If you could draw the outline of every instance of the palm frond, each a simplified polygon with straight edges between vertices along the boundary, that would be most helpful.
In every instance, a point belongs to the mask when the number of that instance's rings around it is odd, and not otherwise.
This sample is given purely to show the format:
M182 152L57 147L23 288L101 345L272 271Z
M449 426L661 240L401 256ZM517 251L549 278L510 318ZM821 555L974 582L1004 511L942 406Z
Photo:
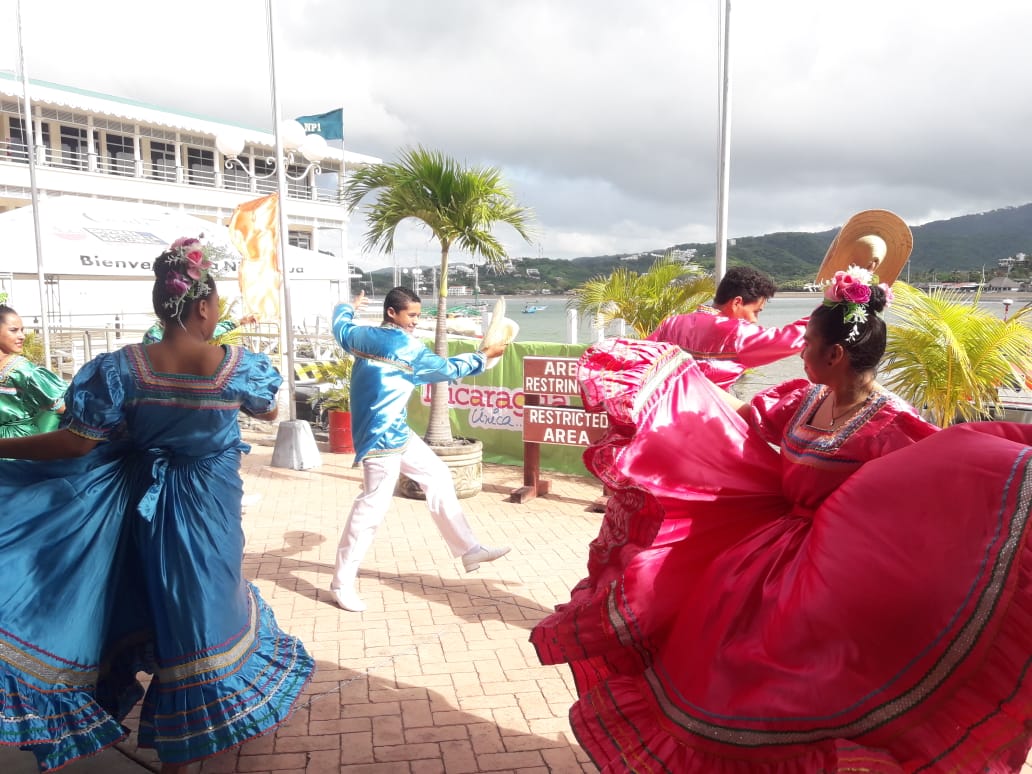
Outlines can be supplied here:
M898 280L894 286L893 323L889 325L889 340L883 365L886 385L940 426L984 417L998 405L1000 387L1012 380L1015 372L1027 373L1032 365L1032 330L1025 323L1029 311L1025 307L1005 322L979 306L979 296L969 297L950 290L921 291Z
M617 319L622 319L630 325L638 337L646 337L669 315L689 312L711 299L715 290L715 284L712 277L696 275L677 261L666 256L657 260L645 273L640 275L621 266L607 276L601 275L594 277L572 291L572 297L567 303L567 308L576 310L580 315L606 325Z
M364 250L393 253L397 227L411 218L428 228L440 246L439 300L434 350L440 355L447 356L447 336L445 324L449 252L454 245L494 266L503 263L507 257L504 246L492 231L499 224L507 224L529 243L532 233L532 212L517 203L498 168L466 166L438 151L419 147L403 149L396 161L364 167L353 174L343 189L343 200L350 213L363 204L366 208L366 231L364 237ZM432 388L430 419L427 440L432 443L447 443L451 436L444 390L436 383Z

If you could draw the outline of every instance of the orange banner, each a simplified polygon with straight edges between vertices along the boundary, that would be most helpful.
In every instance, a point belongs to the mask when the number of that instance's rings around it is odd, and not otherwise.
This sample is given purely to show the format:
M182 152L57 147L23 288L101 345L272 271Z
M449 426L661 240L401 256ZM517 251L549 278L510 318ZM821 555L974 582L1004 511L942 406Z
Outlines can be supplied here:
M253 315L261 322L274 322L279 320L282 279L282 272L278 254L278 194L271 195L241 204L237 207L229 223L230 236L242 259L238 274L243 304L242 315Z

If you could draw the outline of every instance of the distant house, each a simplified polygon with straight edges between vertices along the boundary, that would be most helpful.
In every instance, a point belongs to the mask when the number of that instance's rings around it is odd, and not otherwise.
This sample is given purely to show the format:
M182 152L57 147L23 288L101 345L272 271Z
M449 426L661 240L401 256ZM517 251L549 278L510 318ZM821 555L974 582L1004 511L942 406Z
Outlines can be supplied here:
M689 248L687 249L679 249L671 250L670 254L673 259L683 262L691 262L697 255L697 248Z
M987 290L991 292L1001 292L1016 291L1020 290L1021 283L1006 277L994 277L986 285Z

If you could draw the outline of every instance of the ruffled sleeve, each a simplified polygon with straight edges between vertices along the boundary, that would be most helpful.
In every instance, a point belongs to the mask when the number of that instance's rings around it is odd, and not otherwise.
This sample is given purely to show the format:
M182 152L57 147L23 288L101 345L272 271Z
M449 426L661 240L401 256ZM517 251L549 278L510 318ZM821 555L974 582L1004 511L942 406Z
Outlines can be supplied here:
M656 386L661 385L671 372L680 368L698 368L691 356L681 350L679 346L670 343L619 339L609 339L588 348L578 362L578 379L585 408L591 411L606 411L612 423L634 427L637 421L637 413Z
M98 441L107 439L123 421L125 392L118 365L117 353L106 353L98 356L83 366L73 379L65 398L66 410L60 425L80 436Z
M871 457L879 457L912 444L939 431L938 427L921 418L912 408L900 399L892 396L887 404L870 423L878 431L872 434L870 442L874 447L871 453Z
M68 387L67 383L60 377L47 369L33 364L23 372L24 380L21 397L27 413L31 415L36 414L42 411L60 409L64 402L64 395Z
M805 379L794 379L771 387L756 394L751 401L748 422L758 435L765 441L776 446L780 445L785 429L795 414L808 391L813 385Z
M275 407L276 396L283 379L279 372L273 367L268 357L264 354L245 351L242 366L245 370L246 384L245 392L241 401L241 410L248 415L259 415L267 413Z

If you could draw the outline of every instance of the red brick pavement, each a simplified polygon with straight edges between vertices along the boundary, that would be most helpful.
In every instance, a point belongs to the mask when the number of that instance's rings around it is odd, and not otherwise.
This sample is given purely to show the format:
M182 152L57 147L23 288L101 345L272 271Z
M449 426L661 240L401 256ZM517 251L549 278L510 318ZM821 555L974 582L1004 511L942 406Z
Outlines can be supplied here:
M351 467L352 456L323 452L321 466L308 472L270 468L271 447L256 444L244 464L245 494L260 497L245 507L245 576L255 582L285 630L301 638L318 664L301 709L278 731L201 765L200 772L351 772L361 774L499 772L595 772L571 734L566 714L574 696L568 668L540 666L528 638L531 626L555 606L584 574L587 543L596 535L601 516L587 509L601 490L591 478L554 475L552 493L523 505L507 502L508 493L522 482L521 468L485 465L483 493L462 501L477 536L486 545L512 545L511 554L468 575L451 556L422 502L397 497L360 571L359 588L370 608L362 615L339 610L328 592L338 536L360 483L360 470Z

